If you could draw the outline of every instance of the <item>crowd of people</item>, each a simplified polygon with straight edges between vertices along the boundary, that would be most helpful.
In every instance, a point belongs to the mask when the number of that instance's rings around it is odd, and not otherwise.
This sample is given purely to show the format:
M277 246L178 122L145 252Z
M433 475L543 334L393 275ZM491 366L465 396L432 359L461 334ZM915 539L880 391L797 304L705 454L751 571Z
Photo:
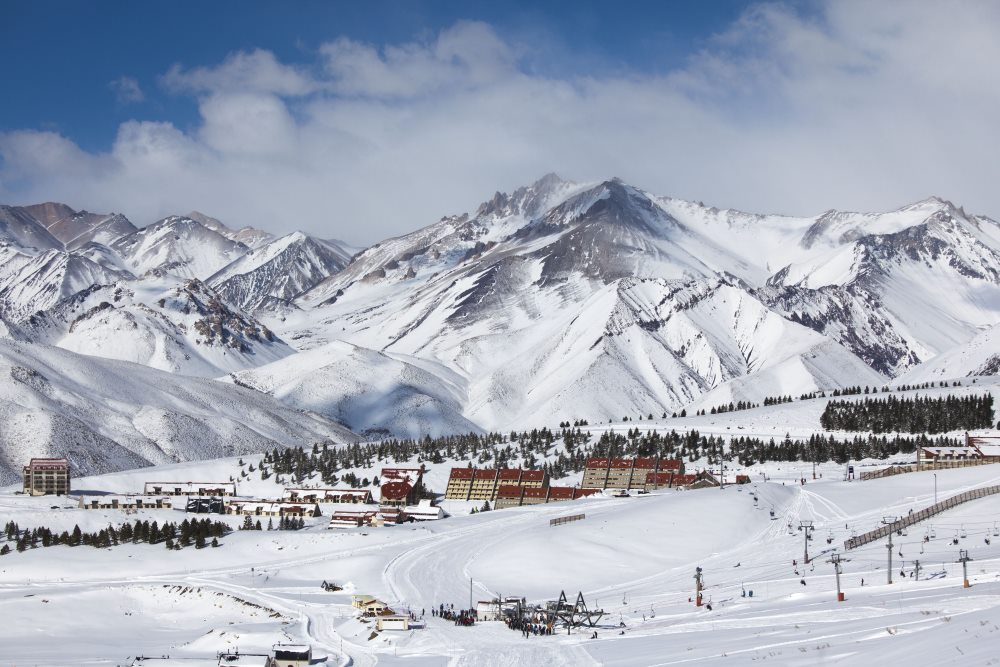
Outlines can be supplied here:
M514 630L521 632L524 637L553 635L553 626L551 621L546 621L538 613L526 617L509 614L505 614L504 621L508 628Z
M470 626L474 625L477 619L477 613L475 609L461 609L457 611L454 609L454 605L446 605L442 603L437 609L432 607L432 616L440 618L449 621L453 621L456 626Z

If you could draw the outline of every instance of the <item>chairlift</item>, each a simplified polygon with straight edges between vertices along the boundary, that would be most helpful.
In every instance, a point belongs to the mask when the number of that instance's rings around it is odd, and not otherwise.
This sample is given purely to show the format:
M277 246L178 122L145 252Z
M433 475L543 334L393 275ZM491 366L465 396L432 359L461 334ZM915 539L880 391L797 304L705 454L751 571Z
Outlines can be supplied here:
M964 528L964 524L963 524L960 531L960 536L963 540L967 537L967 533L965 529Z
M905 527L901 529L901 536L905 536L904 537L908 535L908 532L906 528Z
M998 525L996 521L994 527L993 532L993 536L996 537L1000 536L1000 528L998 528Z
M932 525L932 527L930 529L930 534L929 534L931 539L936 539L936 532Z
M920 546L920 552L918 553L923 554L924 552L924 543L922 542Z

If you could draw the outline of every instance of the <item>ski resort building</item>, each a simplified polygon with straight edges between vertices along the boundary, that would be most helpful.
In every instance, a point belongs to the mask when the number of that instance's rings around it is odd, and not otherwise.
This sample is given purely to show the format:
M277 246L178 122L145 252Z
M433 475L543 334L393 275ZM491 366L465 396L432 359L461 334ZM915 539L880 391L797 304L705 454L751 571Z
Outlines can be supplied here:
M28 495L36 496L45 495L64 495L70 493L70 476L69 463L66 458L32 458L27 466L23 467L23 492Z
M226 514L248 516L304 517L320 517L322 513L317 503L303 503L256 501L241 501L230 501L226 506Z
M329 529L354 528L376 525L378 514L375 510L353 511L341 510L333 513L330 518Z
M966 445L977 448L984 462L991 463L1000 463L1000 436L975 436L971 437L966 433Z
M380 483L405 481L415 487L422 482L422 477L425 471L424 465L418 468L400 468L396 467L390 468L382 468L380 475Z
M647 477L651 473L684 473L684 462L679 459L658 459L654 457L639 457L637 458L591 458L587 460L581 485L583 488L596 489L618 488L623 489L645 489Z
M238 652L220 654L218 660L218 667L271 667L272 663L271 656L267 654L247 654Z
M919 447L917 454L917 468L936 468L959 467L969 465L979 465L982 461L982 454L975 446L968 446L948 447L942 446Z
M718 480L708 472L704 471L694 474L682 474L671 472L647 472L644 488L647 492L658 489L689 489L719 486Z
M224 499L220 497L188 497L186 504L185 511L189 513L204 514L210 513L219 514L226 514L226 505Z
M343 489L333 488L319 488L315 489L299 488L286 488L283 493L283 500L293 502L371 504L375 501L369 489L357 489L347 488Z
M273 667L309 667L312 659L311 647L307 645L291 644L275 644L272 648L272 663Z
M108 495L95 497L89 496L79 498L79 508L84 509L102 509L125 510L154 509L172 509L173 500L169 497L128 496Z
M409 483L405 481L383 483L380 487L380 506L401 508L416 503L416 488Z
M408 505L414 505L422 494L423 485L422 478L425 469L422 465L420 468L383 468L380 475L380 496L379 505L402 508Z
M582 498L598 493L598 489L589 489L569 487L548 487L538 488L518 486L503 486L498 490L494 508L499 509L511 507L551 503Z
M408 616L396 614L379 616L376 623L378 631L393 630L400 630L405 631L410 629Z
M547 486L549 480L543 470L515 469L508 468L502 469L452 468L445 494L446 499L484 501L496 501L500 487L513 486L527 488L542 488Z
M183 495L192 496L227 497L236 496L236 482L147 482L144 486L144 495L164 495L179 496Z
M401 508L397 507L380 506L377 515L377 525L397 525L402 523L407 520L407 516Z
M433 505L431 499L421 499L417 505L413 506L407 506L404 511L408 518L418 521L437 520L445 518L444 510L440 507Z

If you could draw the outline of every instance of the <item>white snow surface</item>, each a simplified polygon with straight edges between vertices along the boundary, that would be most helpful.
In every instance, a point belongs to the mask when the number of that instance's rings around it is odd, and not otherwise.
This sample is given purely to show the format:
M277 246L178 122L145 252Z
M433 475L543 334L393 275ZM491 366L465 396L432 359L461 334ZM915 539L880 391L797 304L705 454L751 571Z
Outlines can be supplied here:
M676 492L664 491L622 499L606 497L456 516L435 522L375 529L325 530L325 518L311 519L303 532L236 531L223 538L221 548L172 552L142 543L100 549L59 546L0 556L0 639L11 664L63 665L123 664L134 655L168 655L180 665L212 660L220 650L265 651L275 641L306 643L328 665L619 665L730 664L833 665L880 664L954 665L987 664L995 658L1000 610L1000 539L993 536L1000 495L961 505L894 537L892 585L887 583L885 540L844 553L845 538L878 526L885 515L899 516L969 489L1000 483L1000 466L937 471L917 473L864 482L843 482L841 466L822 465L814 482L810 466L786 463L748 469L755 481L748 486ZM562 590L572 599L582 590L589 606L606 612L595 630L528 638L493 621L465 628L429 615L439 603L461 608L496 595L524 595L532 604L555 599ZM181 521L186 515L178 510L143 511L137 514L75 509L70 501L0 494L0 515L24 528L43 525L60 530L92 530L127 520ZM426 613L422 628L372 635L373 625L358 620L350 607L351 594L370 594L402 612ZM145 470L146 476L176 479L217 476L233 469L230 460ZM88 489L118 490L141 483L138 474L82 479ZM838 603L830 553L845 555L840 585L847 599ZM705 607L693 605L695 567L703 568ZM970 588L963 588L959 549L968 550ZM579 512L585 519L553 527L548 520ZM810 543L796 527L806 519L816 526ZM319 590L323 579L344 587L335 594ZM916 559L921 562L920 579L911 576ZM42 633L59 641L38 641Z

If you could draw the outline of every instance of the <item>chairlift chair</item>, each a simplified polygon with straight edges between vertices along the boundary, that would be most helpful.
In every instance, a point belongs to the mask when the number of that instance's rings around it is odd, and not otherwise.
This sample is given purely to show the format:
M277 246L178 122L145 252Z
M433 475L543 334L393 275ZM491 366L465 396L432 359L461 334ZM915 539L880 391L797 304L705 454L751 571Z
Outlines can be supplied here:
M996 521L994 527L993 532L993 536L996 537L1000 536L1000 528L998 528L998 525Z
M960 531L960 537L964 539L965 538L967 537L967 533L965 529L964 528L964 523Z

